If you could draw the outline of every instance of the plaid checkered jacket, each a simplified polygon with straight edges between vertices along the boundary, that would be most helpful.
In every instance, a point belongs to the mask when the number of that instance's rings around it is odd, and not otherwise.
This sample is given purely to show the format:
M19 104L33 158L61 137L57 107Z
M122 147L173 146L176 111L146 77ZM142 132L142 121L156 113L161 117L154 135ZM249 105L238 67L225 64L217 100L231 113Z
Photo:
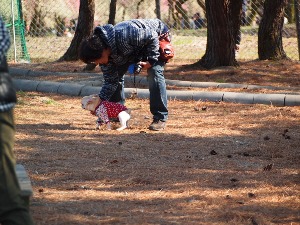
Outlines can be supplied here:
M0 18L0 112L3 112L8 111L14 107L15 106L16 98L15 91L12 86L12 82L10 77L7 71L8 71L6 59L6 54L10 46L10 38L9 34L1 17Z
M8 50L10 46L10 38L9 34L1 17L0 18L0 62L2 62L3 61Z
M157 62L160 55L159 50L159 42L158 37L162 34L168 32L168 28L160 19L136 19L132 20L121 22L114 26L112 25L99 26L95 28L94 33L99 36L112 51L108 65L102 65L101 67L105 81L99 95L102 100L109 100L118 87L119 80L126 72L130 63L136 63L142 60L147 61L152 65Z

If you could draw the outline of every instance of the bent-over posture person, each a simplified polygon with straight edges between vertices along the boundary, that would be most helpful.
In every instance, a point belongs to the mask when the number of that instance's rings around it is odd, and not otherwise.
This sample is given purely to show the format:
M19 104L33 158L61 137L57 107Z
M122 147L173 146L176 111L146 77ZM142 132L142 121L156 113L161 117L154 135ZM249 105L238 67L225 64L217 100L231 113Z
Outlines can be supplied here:
M148 128L151 130L161 130L165 128L168 117L167 98L166 87L164 75L164 69L166 62L161 56L160 51L159 38L163 35L167 36L169 33L169 28L163 22L158 19L135 19L127 21L121 22L114 26L110 24L96 27L92 35L87 39L82 42L79 51L79 56L82 61L86 63L94 63L101 66L104 78L104 83L100 91L99 96L102 100L113 102L120 102L124 103L125 99L124 92L124 76L127 71L129 66L134 63L141 65L143 69L147 69L150 95L150 110L153 116L153 121Z

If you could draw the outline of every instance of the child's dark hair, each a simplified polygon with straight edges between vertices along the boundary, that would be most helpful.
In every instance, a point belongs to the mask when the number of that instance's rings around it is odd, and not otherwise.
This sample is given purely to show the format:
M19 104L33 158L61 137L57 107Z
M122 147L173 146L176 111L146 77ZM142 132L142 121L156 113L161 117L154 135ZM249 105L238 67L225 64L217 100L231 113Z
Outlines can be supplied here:
M102 57L103 50L107 48L107 47L98 35L93 35L82 41L79 47L79 59L88 64L93 62L98 59Z

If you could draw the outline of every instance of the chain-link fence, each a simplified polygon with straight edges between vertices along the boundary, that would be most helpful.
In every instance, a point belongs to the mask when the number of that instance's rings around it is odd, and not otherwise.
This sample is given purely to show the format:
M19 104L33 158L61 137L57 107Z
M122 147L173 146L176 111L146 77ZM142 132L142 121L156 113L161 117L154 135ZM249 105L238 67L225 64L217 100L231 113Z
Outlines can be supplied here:
M79 9L79 0L2 0L0 7L0 13L4 19L10 31L14 45L10 48L9 59L17 61L46 62L57 60L65 53L70 44L76 28ZM117 3L115 22L135 18L154 18L159 17L172 28L173 42L175 48L176 54L175 60L183 62L190 61L195 61L201 58L205 52L207 37L204 0L118 0ZM239 50L237 57L238 60L250 60L258 58L257 49L257 38L259 22L263 12L263 0L243 0L243 14L241 32L241 40ZM294 60L299 60L299 54L297 46L297 33L294 0L289 0L289 4L285 12L286 15L284 24L283 35L283 47L288 57ZM95 0L95 25L102 25L108 22L109 15L110 1ZM157 5L159 1L159 12Z

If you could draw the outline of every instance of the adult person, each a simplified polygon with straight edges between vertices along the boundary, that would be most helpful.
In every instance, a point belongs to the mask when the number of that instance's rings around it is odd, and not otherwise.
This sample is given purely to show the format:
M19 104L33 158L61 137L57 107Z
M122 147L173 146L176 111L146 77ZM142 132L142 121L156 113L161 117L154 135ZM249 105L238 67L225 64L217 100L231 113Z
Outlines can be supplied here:
M196 29L195 23L194 20L194 16L193 16L191 17L190 17L189 21L190 25L190 29Z
M202 18L201 17L199 12L198 12L194 14L194 19L195 29L200 29L204 26L204 22Z
M139 64L143 69L147 69L150 95L150 110L153 116L153 120L148 129L157 131L165 128L168 115L166 85L164 75L164 69L166 62L160 55L159 44L159 38L163 36L168 39L169 29L160 19L134 19L118 23L114 26L110 24L102 26L97 26L94 30L93 34L87 39L82 42L79 51L79 58L86 63L94 63L101 66L104 79L104 83L100 91L99 96L101 99L113 102L125 102L124 89L124 75L127 71L129 66L133 63Z
M15 130L13 116L13 108L17 100L15 91L12 85L11 79L9 75L5 55L10 45L10 38L2 19L0 16L0 224L5 225L32 225L33 223L32 219L29 213L29 207L20 195L21 191L17 179L15 168L15 157L13 152L14 136Z
M242 17L241 22L242 26L246 26L247 24L247 15L246 17L247 8L248 0L242 0Z

